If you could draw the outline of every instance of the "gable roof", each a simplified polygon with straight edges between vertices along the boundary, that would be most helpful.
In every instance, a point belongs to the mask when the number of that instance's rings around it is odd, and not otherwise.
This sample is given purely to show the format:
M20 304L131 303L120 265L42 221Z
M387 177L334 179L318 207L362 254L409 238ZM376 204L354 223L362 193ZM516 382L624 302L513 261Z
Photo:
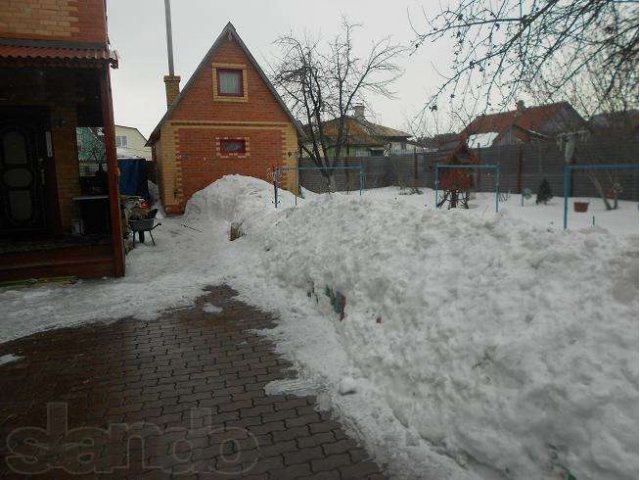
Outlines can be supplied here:
M201 71L209 66L208 59L212 56L222 43L227 35L231 35L236 41L277 102L294 125L299 133L303 133L299 124L271 83L268 78L239 35L231 22L228 22L200 63L183 88L171 104L157 125L152 132L147 143L148 146L159 136L161 125L168 119L182 99L186 96Z
M564 101L550 104L528 107L505 112L481 115L475 118L462 132L461 136L466 138L471 135L476 134L496 132L498 138L507 132L510 128L515 128L527 133L541 132L549 121L553 119L559 119L566 122L567 118L562 118L563 113L568 113L574 116L577 121L583 125L584 121L568 102Z
M361 120L354 118L355 121L362 130L366 133L372 136L378 137L395 138L408 138L412 136L411 134L389 127L373 123L366 120Z
M115 127L125 129L131 130L135 130L145 141L146 143L147 139L146 138L140 131L137 127L128 126L116 124L115 123Z
M345 126L347 133L347 144L352 145L379 145L387 140L395 139L399 141L405 140L413 136L406 132L370 122L365 119L360 119L353 116L345 116ZM326 136L330 138L338 134L337 133L339 118L334 118L323 123L324 132ZM305 125L305 130L308 130L309 126Z

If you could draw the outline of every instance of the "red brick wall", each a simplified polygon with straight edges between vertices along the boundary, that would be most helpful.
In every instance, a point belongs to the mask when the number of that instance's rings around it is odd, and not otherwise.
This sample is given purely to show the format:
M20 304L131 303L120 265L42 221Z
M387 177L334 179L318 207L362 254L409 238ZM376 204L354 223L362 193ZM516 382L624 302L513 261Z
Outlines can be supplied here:
M281 152L283 147L282 136L280 130L224 129L195 129L183 128L178 130L178 139L176 147L182 168L182 182L184 198L189 198L195 193L225 175L231 173L257 177L269 181L269 169L274 165L280 163ZM219 140L226 137L247 139L247 153L243 155L232 155L221 153L217 147Z
M106 23L105 0L0 0L0 38L30 39L43 40L57 40L73 42L84 42L106 44L107 40L107 28Z
M207 62L207 68L202 69L190 88L188 95L184 97L172 115L170 120L209 121L254 121L289 122L289 118L277 102L257 72L252 68L248 59L238 44L234 41L225 40ZM247 66L248 96L248 102L228 102L214 101L213 94L213 71L211 65L216 63L233 64L243 64Z

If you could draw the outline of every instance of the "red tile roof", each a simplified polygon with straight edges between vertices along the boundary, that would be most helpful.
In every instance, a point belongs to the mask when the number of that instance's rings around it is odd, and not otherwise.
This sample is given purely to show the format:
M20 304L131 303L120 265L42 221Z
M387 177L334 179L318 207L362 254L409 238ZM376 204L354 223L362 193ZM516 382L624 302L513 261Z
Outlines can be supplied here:
M42 47L10 45L0 45L0 59L27 59L31 60L35 59L65 63L108 63L117 68L118 58L117 53L106 48L92 48L88 49L82 48Z
M539 106L527 107L522 111L516 110L493 114L483 115L477 117L463 130L462 135L466 137L473 134L494 132L503 133L513 126L519 127L525 130L534 131L539 131L546 123L564 110L573 108L566 102L560 102L551 104Z

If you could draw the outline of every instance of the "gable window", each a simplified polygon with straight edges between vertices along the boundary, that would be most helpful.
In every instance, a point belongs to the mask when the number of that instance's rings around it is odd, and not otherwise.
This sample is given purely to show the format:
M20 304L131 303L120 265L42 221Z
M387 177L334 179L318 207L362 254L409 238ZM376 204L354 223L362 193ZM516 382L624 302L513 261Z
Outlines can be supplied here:
M118 134L115 138L116 147L127 148L127 137L125 136L118 136Z
M222 139L220 145L222 153L227 154L242 154L246 153L246 141L243 139Z
M217 69L218 95L225 96L243 96L243 71L234 69Z

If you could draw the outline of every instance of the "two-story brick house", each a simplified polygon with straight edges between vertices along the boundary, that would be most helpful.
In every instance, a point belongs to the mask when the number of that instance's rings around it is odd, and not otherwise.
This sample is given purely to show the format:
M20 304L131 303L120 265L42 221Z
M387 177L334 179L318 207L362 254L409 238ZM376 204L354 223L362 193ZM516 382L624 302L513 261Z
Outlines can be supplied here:
M117 55L109 49L105 0L2 0L0 11L0 280L49 276L73 275L83 277L120 276L124 274L124 260L118 194L117 167L109 69L117 67ZM93 127L103 129L106 144L105 161L100 193L83 191L80 179L76 133L77 127ZM91 213L91 227L82 223L82 211Z
M232 24L228 23L205 56L182 91L179 91L180 76L165 76L168 110L150 136L149 143L158 166L161 199L167 213L182 213L188 200L194 193L227 174L240 174L270 180L270 171L275 166L296 167L298 156L298 124L240 37ZM285 187L292 189L295 184L295 172L291 171L284 181Z

